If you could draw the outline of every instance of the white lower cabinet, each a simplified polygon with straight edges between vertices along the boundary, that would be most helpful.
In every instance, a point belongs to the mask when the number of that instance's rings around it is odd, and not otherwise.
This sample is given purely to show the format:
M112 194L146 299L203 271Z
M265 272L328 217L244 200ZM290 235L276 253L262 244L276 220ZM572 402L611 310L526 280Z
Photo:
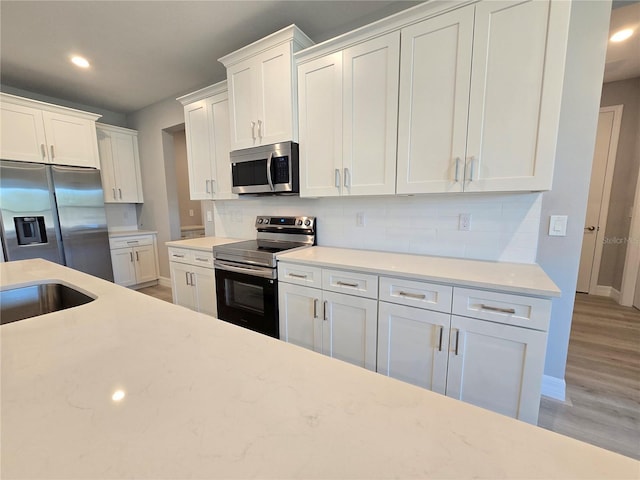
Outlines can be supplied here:
M216 290L215 283L215 271L213 267L213 253L181 248L169 247L169 253L173 303L212 316L217 316Z
M136 235L124 237L111 237L110 241L112 264L114 276L114 283L124 286L145 285L158 280L158 264L155 241L155 236L147 234L145 235Z

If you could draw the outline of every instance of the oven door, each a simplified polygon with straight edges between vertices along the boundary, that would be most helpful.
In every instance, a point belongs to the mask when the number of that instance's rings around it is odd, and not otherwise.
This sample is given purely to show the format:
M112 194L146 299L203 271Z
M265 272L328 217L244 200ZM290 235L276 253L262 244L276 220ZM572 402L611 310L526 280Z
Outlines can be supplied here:
M275 269L245 265L227 261L215 260L216 289L218 317L223 320L279 339L278 300L277 283Z

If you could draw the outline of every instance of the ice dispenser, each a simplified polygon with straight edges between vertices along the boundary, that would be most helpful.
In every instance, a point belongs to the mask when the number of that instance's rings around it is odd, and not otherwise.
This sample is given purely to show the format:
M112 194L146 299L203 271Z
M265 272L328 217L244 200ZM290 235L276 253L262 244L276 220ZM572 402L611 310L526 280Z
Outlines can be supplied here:
M14 217L15 227L17 235L18 245L27 245L47 243L46 229L45 225L44 216L26 216L24 217Z

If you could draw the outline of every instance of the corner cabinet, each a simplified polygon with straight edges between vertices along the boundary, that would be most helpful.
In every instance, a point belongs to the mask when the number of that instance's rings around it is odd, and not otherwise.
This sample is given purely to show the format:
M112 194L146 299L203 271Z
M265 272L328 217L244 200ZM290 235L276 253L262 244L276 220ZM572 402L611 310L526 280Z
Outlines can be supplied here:
M293 53L314 44L296 25L292 25L219 59L226 67L229 92L229 106L231 151L261 145L298 140L297 130L296 71L293 65Z
M0 137L2 141L0 145L0 158L11 160L96 168L100 168L95 127L95 121L101 116L98 115L6 94L0 94Z
M229 106L227 88L227 82L225 81L178 98L184 107L190 195L191 200L209 200L238 198L231 191L231 165L229 155Z
M101 167L101 172L105 203L143 203L143 198L138 145L137 131L124 128L101 124L96 124Z
M119 285L140 288L157 284L159 276L159 272L155 234L143 234L137 235L134 234L125 236L110 236L110 241L111 255L114 274L114 282Z

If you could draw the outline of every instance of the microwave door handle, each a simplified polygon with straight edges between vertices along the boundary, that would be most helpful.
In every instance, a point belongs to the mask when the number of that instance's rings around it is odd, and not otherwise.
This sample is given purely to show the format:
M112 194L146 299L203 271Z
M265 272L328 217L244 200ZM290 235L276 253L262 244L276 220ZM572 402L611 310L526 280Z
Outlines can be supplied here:
M266 171L267 169L267 180L271 191L274 191L274 187L271 173L271 169L273 153L271 151L267 160Z

